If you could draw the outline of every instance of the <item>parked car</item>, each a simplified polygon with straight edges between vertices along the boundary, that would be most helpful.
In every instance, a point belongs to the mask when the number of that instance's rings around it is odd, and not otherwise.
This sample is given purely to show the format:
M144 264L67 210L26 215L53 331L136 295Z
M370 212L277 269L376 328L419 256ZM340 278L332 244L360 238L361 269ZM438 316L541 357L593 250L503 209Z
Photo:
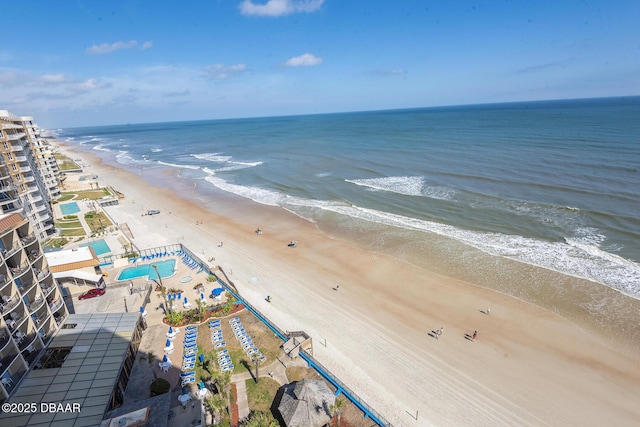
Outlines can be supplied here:
M147 215L153 215L160 214L160 210L148 210L147 213Z
M96 288L88 291L80 295L79 295L78 299L80 300L87 299L95 297L104 295L105 291L105 289L101 288Z

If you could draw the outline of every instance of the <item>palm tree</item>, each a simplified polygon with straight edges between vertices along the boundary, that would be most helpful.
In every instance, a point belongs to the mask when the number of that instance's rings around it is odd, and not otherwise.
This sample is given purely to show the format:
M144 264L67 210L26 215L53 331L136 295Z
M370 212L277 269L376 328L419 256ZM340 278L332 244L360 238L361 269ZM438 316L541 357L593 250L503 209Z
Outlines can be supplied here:
M204 305L200 299L197 299L196 302L198 306L199 320L202 321L204 317L203 308L204 310Z
M260 362L258 357L255 353L251 355L251 359L254 363L256 368L255 381L257 384L259 381L259 362Z
M211 397L207 399L208 406L210 407L216 418L223 418L222 414L225 408L225 401L224 397L220 394L216 394Z
M335 403L329 407L332 419L334 415L338 415L337 416L338 427L340 426L340 415L341 409L344 405L345 404L345 400L339 397L335 400Z
M251 411L247 420L243 425L245 427L278 427L279 423L275 420L271 413L267 412L259 411Z
M163 284L161 275L159 274L158 269L156 264L152 264L151 266L155 271L156 275L158 278L162 295L164 299L165 305L165 309L168 313L172 312L171 308L168 303L167 294L166 289Z
M227 404L227 410L230 415L231 413L231 409L230 394L231 388L230 383L231 385L231 376L229 371L217 375L216 380L216 387L219 394L223 394L226 398Z
M139 356L139 360L142 362L148 362L150 368L151 368L154 379L154 380L157 379L157 375L154 369L153 370L153 365L155 362L156 358L155 354L151 351L150 351L145 355L147 356L143 355Z

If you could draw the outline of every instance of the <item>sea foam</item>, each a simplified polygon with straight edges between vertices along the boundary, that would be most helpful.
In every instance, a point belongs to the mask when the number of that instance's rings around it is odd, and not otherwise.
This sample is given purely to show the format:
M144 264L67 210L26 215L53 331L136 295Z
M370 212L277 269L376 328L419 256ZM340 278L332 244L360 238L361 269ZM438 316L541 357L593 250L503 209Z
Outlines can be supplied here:
M158 160L157 163L167 166L175 168L180 168L196 170L200 169L200 166L187 164L178 164L161 161Z
M418 196L444 200L448 200L452 198L456 190L440 186L433 186L427 185L424 177L420 176L399 176L397 177L388 177L350 180L346 178L345 182L365 187L375 191L384 191L411 196Z

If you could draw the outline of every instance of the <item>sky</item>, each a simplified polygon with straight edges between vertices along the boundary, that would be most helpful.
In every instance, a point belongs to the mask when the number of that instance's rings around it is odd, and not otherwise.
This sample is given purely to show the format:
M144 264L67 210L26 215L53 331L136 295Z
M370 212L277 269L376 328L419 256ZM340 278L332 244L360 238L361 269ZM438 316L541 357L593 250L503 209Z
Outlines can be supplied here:
M100 125L325 113L537 100L640 95L640 1L592 0L533 1L363 0L210 0L168 1L22 0L3 3L0 52L0 107L22 116L32 116L40 126L49 129Z

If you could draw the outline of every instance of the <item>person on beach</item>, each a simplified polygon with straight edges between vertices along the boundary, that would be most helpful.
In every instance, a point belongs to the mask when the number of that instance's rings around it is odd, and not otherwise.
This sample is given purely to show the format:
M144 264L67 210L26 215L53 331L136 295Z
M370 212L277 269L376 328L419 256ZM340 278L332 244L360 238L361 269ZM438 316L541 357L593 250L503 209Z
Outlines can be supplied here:
M472 339L474 342L477 336L477 331L474 331L473 336L472 334Z

